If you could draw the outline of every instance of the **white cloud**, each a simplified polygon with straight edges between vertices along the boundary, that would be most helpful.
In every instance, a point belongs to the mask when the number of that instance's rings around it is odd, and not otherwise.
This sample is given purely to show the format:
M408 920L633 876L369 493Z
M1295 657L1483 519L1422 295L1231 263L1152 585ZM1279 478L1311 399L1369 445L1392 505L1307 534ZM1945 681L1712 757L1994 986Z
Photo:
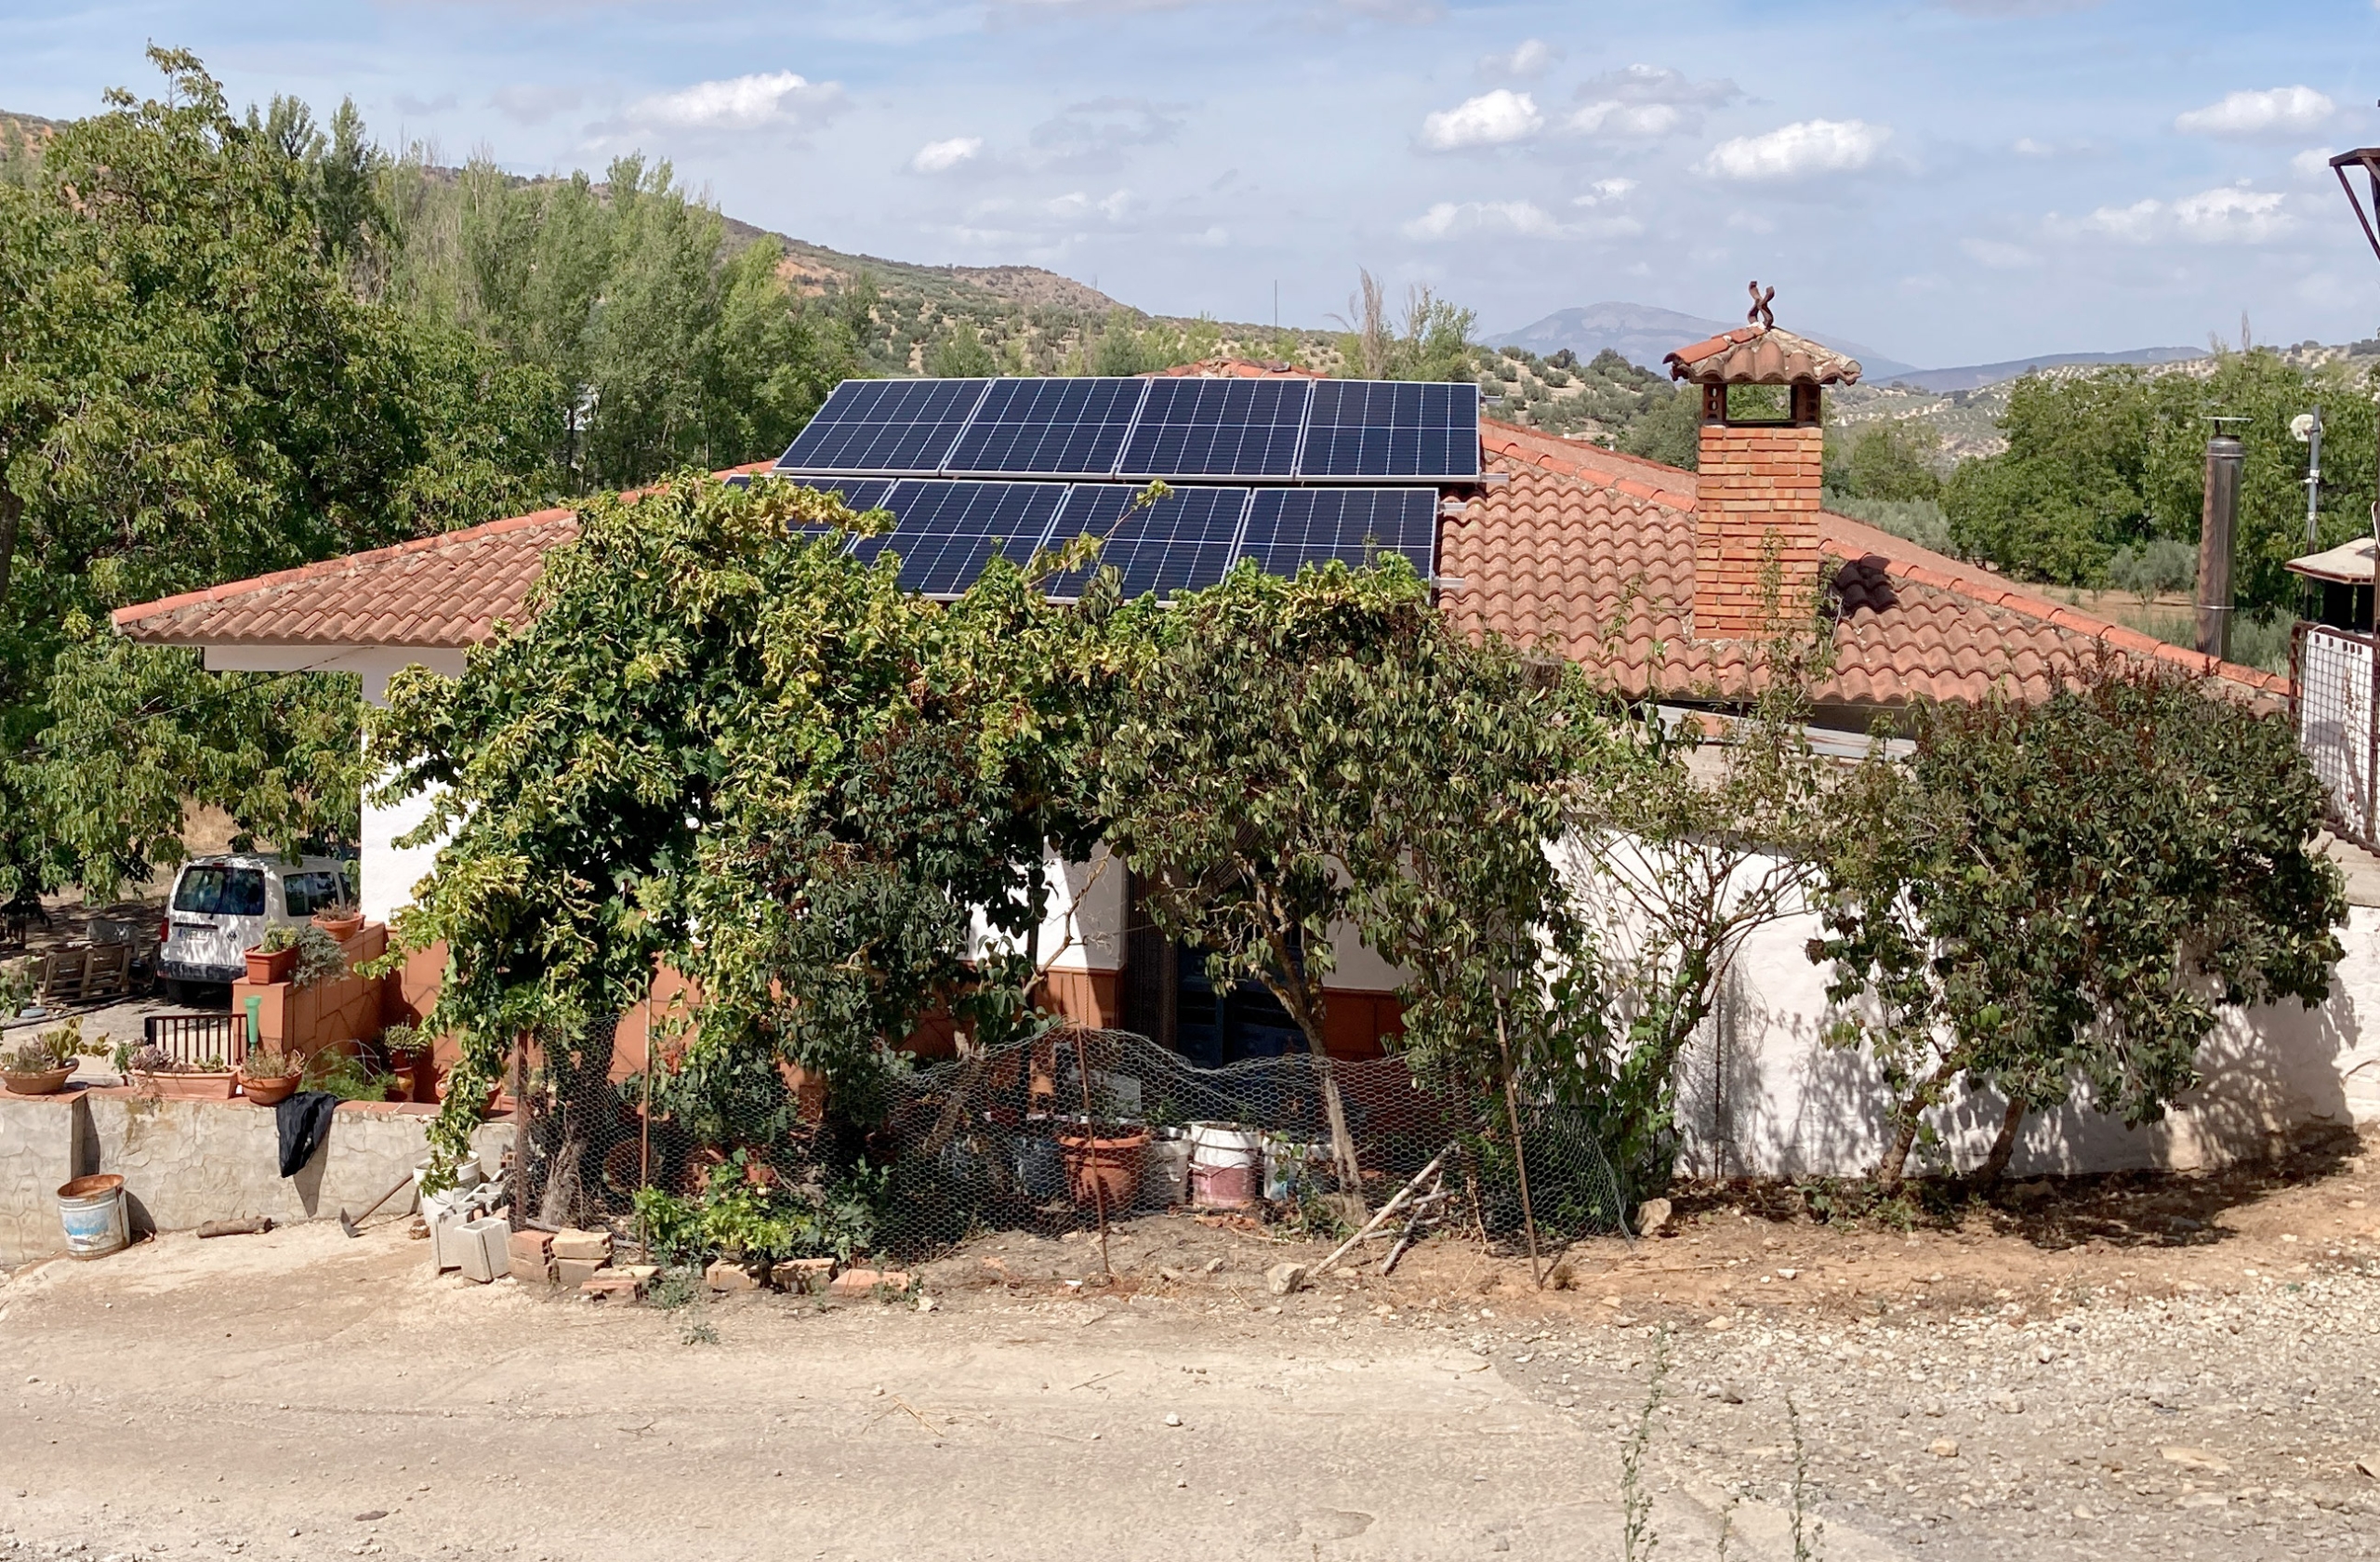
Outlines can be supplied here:
M840 85L832 82L813 84L793 72L777 72L701 83L677 92L648 97L630 106L628 118L641 124L688 128L746 130L809 123L826 117L841 106L844 95Z
M1445 240L1458 237L1511 234L1543 237L1555 236L1563 232L1562 225L1541 208L1527 201L1437 203L1420 217L1406 223L1403 231L1408 237L1426 240Z
M1720 143L1697 165L1700 173L1734 180L1792 179L1821 174L1855 171L1869 166L1893 133L1889 127L1858 121L1811 120L1789 125L1761 136L1736 138Z
M1614 177L1596 181L1590 187L1588 192L1573 198L1573 204L1581 206L1594 206L1607 202L1622 200L1639 186L1636 180L1623 177Z
M2040 258L2033 252L2016 245L1991 239L1969 238L1962 241L1962 246L1969 256L1982 265L1998 270L2015 270L2031 267L2040 264Z
M925 143L914 155L909 165L913 171L930 175L946 172L976 157L985 144L980 137L955 137Z
M1432 150L1445 151L1505 144L1530 137L1541 127L1542 118L1530 95L1500 88L1466 100L1453 109L1431 113L1423 120L1421 142Z
M578 88L563 86L546 86L520 84L499 88L491 98L491 104L509 118L522 125L533 126L544 123L556 115L580 107L583 96Z
M2336 105L2328 96L2302 85L2258 91L2241 90L2229 93L2218 102L2177 116L2174 127L2186 133L2223 136L2259 136L2276 134L2301 134L2320 128L2336 113Z
M2202 243L2260 244L2281 235L2294 226L2294 219L2285 209L2286 197L2280 192L2262 192L2237 187L2211 190L2175 201L2171 210L2183 235Z
M2013 145L2013 149L2018 155L2033 157L2043 157L2055 155L2055 148L2029 137L2020 137Z
M1740 90L1729 80L1694 81L1677 70L1638 63L1592 78L1578 88L1582 104L1564 119L1565 128L1576 134L1646 140L1700 129L1703 110L1730 102L1742 96Z
M2281 236L2296 225L2282 193L2260 192L2242 186L2215 188L2167 203L2147 198L2124 206L2105 206L2093 211L2086 227L2108 236L2129 243L2143 244L2175 238L2202 244L2259 245Z
M1630 104L1611 99L1585 104L1566 118L1565 128L1585 135L1605 135L1624 139L1650 139L1668 135L1681 128L1686 116L1679 107L1667 103Z
M1563 50L1540 39L1530 38L1523 41L1509 53L1486 56L1478 61L1478 72L1484 76L1528 80L1540 76L1563 58Z
M2302 179L2327 182L2334 178L2329 160L2336 153L2331 148L2316 148L2301 152L2292 158L2290 166L2294 174ZM2375 8L2380 8L2380 0L2374 0Z

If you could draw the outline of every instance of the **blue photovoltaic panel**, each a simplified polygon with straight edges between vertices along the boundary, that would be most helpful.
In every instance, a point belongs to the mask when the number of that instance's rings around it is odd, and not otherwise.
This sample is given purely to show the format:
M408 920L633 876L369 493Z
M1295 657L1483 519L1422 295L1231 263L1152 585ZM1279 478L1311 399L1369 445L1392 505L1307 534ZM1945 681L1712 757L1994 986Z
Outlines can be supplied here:
M847 509L858 513L875 508L893 484L892 479L795 478L787 479L822 491L840 494ZM837 528L810 524L794 524L789 529L795 536L820 536L830 535ZM725 479L727 485L742 488L750 486L751 474L738 474Z
M1475 480L1480 471L1478 389L1474 384L1322 380L1316 381L1298 473L1307 479L1378 479Z
M931 596L957 596L972 585L996 550L1022 564L1041 546L1068 490L1065 484L948 481L904 481L879 502L897 515L898 523L889 534L857 539L852 551L862 563L871 563L888 549L900 557L899 586L905 590Z
M846 380L838 387L777 463L779 472L806 474L853 472L888 475L930 474L941 471L952 448L991 383L983 379L926 379L922 380Z
M1181 487L1146 508L1133 505L1138 489L1124 484L1075 485L1050 539L1054 548L1085 535L1104 537L1099 565L1117 569L1121 594L1127 601L1153 591L1161 597L1217 584L1232 564L1249 489L1225 487ZM1061 599L1078 598L1089 582L1089 571L1075 571L1046 583L1048 595Z
M1149 390L1117 471L1126 477L1288 479L1294 475L1297 450L1313 381L1304 378L1234 379L1160 377L1149 381Z
M1257 490L1240 549L1268 574L1292 577L1302 564L1339 559L1356 568L1390 553L1402 554L1426 580L1433 572L1437 499L1435 489L1321 488Z
M996 380L946 463L951 474L1003 474L1102 478L1111 475L1149 382L1139 378L1007 378Z

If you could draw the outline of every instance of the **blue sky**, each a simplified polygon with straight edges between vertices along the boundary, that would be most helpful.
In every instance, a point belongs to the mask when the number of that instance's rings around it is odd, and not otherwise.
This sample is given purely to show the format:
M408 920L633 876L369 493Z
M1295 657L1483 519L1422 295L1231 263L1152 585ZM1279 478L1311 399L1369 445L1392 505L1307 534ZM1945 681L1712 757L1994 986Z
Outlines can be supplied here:
M381 139L428 138L450 162L481 149L518 172L595 168L629 148L666 157L733 216L838 247L915 260L1047 265L1146 310L1260 320L1316 324L1343 307L1358 265L1469 304L1491 330L1571 305L1620 298L1733 319L1749 276L1778 285L1779 323L1854 339L1921 365L2235 338L2244 310L2259 340L2343 339L2380 330L2380 273L2319 152L2380 140L2380 0L1654 0L1478 4L1463 0L910 0L774 6L625 0L164 0L77 6L0 0L0 107L61 117L92 112L109 85L151 86L145 41L194 47L240 101L290 91L324 109L351 94Z

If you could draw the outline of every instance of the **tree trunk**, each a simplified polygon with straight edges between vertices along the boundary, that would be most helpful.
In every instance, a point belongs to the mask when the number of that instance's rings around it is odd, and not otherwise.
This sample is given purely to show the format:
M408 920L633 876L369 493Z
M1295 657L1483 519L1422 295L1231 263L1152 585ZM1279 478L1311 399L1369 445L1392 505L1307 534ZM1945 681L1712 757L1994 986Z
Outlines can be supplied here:
M1280 979L1264 982L1300 1027L1320 1077L1334 1159L1342 1192L1354 1198L1360 1211L1365 1206L1360 1167L1346 1122L1342 1096L1333 1074L1323 1034L1326 998L1318 984L1306 976L1302 962L1292 959L1287 935L1276 925L1266 927L1265 937Z
M1896 1113L1893 1134L1879 1163L1874 1179L1879 1188L1887 1194L1897 1193L1904 1183L1906 1162L1913 1147L1922 1122L1922 1110L1913 1104L1906 1109Z
M24 501L4 483L0 482L0 620L6 619L12 576L13 556L19 540Z
M2016 1133L2029 1109L2021 1094L2012 1095L1996 1137L1984 1161L1977 1171L1977 1179L1983 1186L1995 1185L2003 1175L2013 1157Z

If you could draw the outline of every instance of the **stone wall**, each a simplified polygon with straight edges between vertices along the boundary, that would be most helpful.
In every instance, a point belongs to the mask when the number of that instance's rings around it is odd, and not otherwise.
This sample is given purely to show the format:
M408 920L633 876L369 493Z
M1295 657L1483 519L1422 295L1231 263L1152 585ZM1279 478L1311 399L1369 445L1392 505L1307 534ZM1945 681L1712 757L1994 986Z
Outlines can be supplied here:
M240 1101L157 1100L129 1089L95 1087L39 1099L0 1095L0 1265L12 1265L64 1251L55 1196L60 1185L76 1176L111 1172L125 1176L135 1231L184 1229L213 1221L265 1215L281 1224L336 1217L342 1208L356 1214L404 1177L428 1154L426 1128L436 1108L402 1104L345 1103L336 1111L325 1142L294 1178L279 1177L276 1111ZM497 1166L512 1132L509 1120L483 1125L477 1137L483 1164ZM410 1208L409 1192L383 1206L383 1213Z

